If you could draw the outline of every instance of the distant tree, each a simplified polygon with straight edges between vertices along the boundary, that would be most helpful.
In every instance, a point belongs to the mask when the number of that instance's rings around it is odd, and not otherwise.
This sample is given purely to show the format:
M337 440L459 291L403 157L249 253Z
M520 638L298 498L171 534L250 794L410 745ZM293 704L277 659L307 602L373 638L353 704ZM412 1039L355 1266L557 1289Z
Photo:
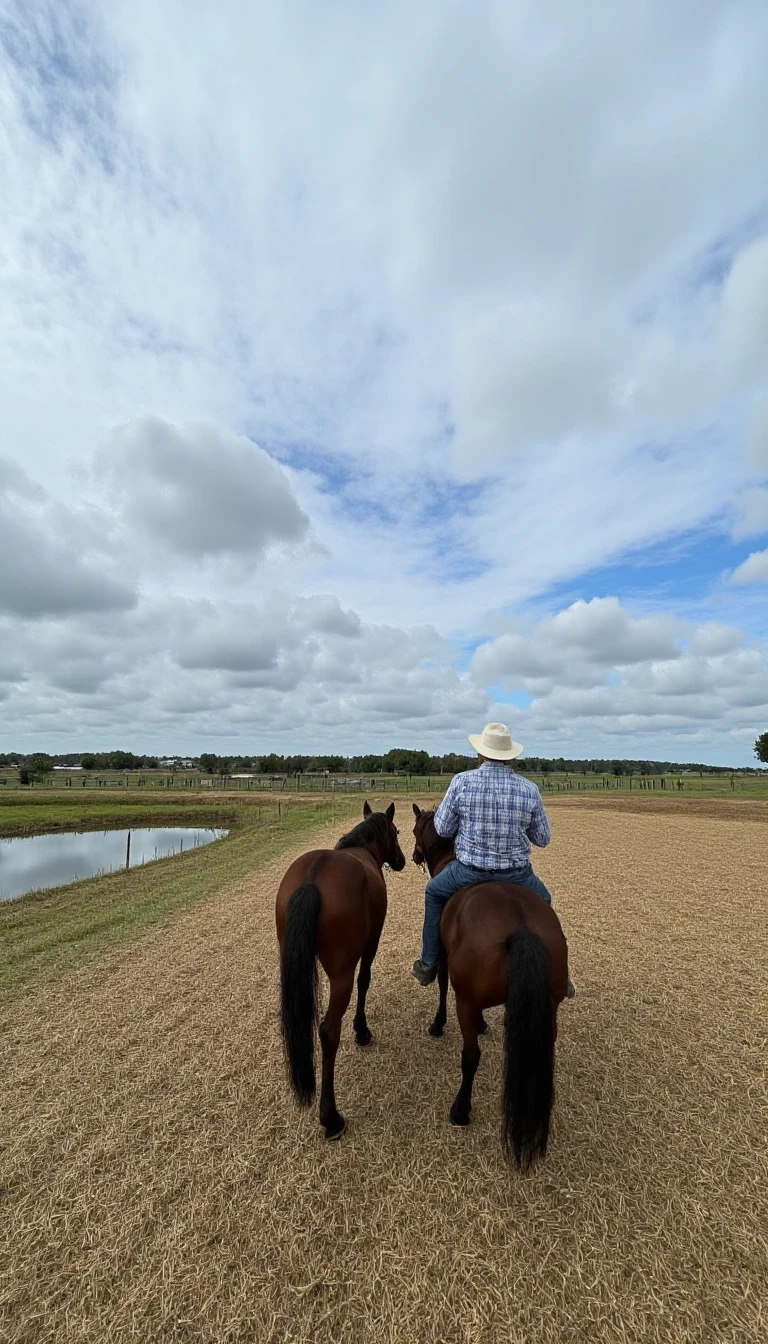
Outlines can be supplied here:
M212 775L218 773L218 757L213 753L202 753L199 758L201 767L206 774Z
M85 771L93 771L96 767L96 757L92 754L84 754L81 758L80 764Z
M136 756L132 752L120 751L113 751L108 754L107 761L108 767L113 770L128 770L141 768L143 762L143 758Z
M425 750L409 749L392 749L383 757L382 762L384 770L390 773L398 772L412 774L426 774L429 767L429 755Z
M754 746L754 753L760 762L768 764L768 732L763 732L756 740Z
M29 778L30 782L36 781L42 781L48 778L52 771L54 762L50 756L44 753L36 753L25 761L25 768Z
M625 768L623 763L619 761L614 761L611 767L613 775L617 777L623 776L625 772Z
M368 754L355 758L354 763L355 768L366 774L377 772L381 770L381 756L372 754ZM334 768L329 766L328 768Z
M260 765L261 772L267 774L278 774L283 772L284 768L284 759L273 752L261 758Z

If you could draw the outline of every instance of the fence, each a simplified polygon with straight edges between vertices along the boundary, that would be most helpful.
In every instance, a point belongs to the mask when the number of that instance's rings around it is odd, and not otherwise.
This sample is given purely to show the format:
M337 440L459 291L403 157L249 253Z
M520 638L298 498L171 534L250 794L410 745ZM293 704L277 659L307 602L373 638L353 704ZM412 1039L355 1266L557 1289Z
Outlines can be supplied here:
M451 778L448 774L427 776L371 774L354 776L317 775L212 777L186 772L103 772L91 774L65 774L61 772L27 786L36 790L41 788L72 791L105 789L150 790L164 789L259 793L339 794L352 793L429 795L444 793ZM646 792L717 794L743 792L759 797L768 793L768 772L758 775L711 775L701 774L656 776L644 775L594 775L578 776L551 773L527 775L545 795L616 790ZM19 788L18 770L0 770L0 787Z

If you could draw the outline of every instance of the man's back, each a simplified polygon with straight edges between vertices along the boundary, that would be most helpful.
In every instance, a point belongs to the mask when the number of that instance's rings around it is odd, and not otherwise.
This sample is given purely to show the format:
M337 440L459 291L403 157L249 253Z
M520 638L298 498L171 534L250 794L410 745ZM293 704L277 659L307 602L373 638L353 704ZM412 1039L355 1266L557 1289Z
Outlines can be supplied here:
M435 827L441 836L454 836L457 859L471 866L494 871L524 866L530 859L530 841L539 846L546 846L551 838L551 832L538 787L503 763L485 761L479 768L461 773L454 777L435 816Z

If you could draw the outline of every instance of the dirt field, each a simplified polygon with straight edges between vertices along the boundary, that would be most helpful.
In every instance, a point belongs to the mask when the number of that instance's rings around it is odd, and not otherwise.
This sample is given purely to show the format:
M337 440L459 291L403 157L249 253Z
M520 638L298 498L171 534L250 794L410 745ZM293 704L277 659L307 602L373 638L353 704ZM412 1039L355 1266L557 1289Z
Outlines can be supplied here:
M376 1043L366 1052L355 1047L348 1015L339 1058L336 1092L350 1130L340 1145L325 1145L313 1115L298 1114L287 1097L277 1036L273 894L289 855L151 935L11 1004L3 1020L0 1229L0 1336L6 1343L202 1341L334 1341L338 1344L617 1344L621 1341L732 1344L768 1338L768 1166L765 1039L768 1016L768 806L697 802L664 808L570 799L548 802L556 839L536 865L551 887L568 937L578 998L561 1009L555 1122L548 1159L535 1173L522 1178L504 1165L499 1142L500 1010L492 1012L469 1131L453 1131L446 1115L459 1081L459 1036L452 1008L443 1041L425 1035L435 997L408 976L418 946L424 878L413 866L389 878L390 909L368 1003ZM404 839L410 840L410 815L397 804Z

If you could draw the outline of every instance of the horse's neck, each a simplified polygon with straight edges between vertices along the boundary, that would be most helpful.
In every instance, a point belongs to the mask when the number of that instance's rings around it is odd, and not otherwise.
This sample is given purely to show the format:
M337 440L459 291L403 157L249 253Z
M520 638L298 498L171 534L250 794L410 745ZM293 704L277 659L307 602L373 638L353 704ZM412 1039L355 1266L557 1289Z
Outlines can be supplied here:
M364 845L351 847L346 851L355 854L359 857L370 860L380 873L383 868L384 860L379 857L375 850Z
M452 840L449 844L445 845L436 846L437 852L433 857L433 862L430 869L432 878L444 869L455 857L455 849Z

